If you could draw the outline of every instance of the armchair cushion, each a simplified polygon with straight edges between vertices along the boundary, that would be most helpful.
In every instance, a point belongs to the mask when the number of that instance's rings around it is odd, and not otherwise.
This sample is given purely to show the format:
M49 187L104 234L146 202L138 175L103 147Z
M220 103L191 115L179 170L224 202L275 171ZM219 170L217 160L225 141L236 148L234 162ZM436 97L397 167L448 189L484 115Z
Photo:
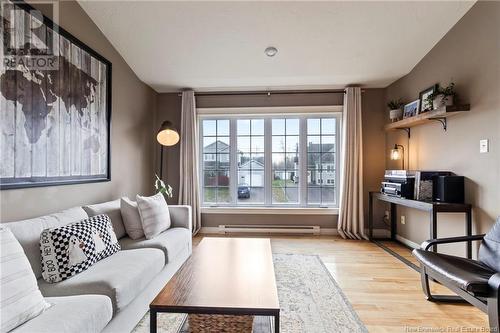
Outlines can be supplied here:
M413 253L420 263L427 268L432 270L441 275L448 281L455 286L468 292L476 296L487 295L488 293L488 280L496 272L479 262L469 259L416 249Z

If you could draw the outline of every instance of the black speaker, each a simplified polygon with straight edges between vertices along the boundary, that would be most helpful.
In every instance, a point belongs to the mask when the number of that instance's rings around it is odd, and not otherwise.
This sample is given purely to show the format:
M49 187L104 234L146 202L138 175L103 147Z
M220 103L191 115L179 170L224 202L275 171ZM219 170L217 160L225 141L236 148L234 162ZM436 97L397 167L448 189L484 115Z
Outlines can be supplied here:
M434 201L440 202L453 203L464 203L465 200L464 195L464 176L449 176L436 176L433 182L433 193Z

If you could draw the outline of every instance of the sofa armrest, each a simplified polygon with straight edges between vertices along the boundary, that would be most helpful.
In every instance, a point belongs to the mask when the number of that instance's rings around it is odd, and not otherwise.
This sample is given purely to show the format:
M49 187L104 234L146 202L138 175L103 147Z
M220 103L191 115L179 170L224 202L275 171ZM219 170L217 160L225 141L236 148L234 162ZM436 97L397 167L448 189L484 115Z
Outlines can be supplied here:
M190 206L186 205L170 205L168 206L171 219L171 227L180 227L188 229L192 232L192 210Z
M425 241L421 244L421 249L427 251L431 246L439 244L445 244L462 242L469 241L474 241L481 240L484 238L485 234L480 234L482 235L463 236L455 237L444 238L432 239Z

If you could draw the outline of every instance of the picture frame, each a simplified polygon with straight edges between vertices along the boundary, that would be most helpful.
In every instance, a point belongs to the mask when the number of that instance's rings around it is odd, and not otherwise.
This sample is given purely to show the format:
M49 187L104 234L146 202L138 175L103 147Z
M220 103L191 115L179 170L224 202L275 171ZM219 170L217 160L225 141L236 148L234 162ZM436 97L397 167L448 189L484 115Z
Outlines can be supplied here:
M18 84L9 90L0 89L2 125L2 147L3 165L0 171L0 190L111 181L111 153L112 63L107 59L45 16L33 14L37 11L25 2L2 3L2 15L9 15L9 11L15 11L16 15L10 34L15 34L17 25L26 27L26 22L37 22L28 26L33 27L25 37L27 41L22 47L34 49L40 46L30 42L32 35L45 42L44 48L35 49L40 53L31 53L47 59L53 59L48 66L41 68L25 67L32 75L36 75L41 86L22 81L23 75L16 67L4 67L0 72L1 80L12 81L15 77ZM4 49L4 57L19 58L23 53L17 48ZM24 119L26 114L30 115L29 121L17 122L14 119ZM23 98L24 94L30 94L29 102ZM4 38L10 38L9 34L5 32ZM44 94L34 94L40 90Z
M438 84L434 84L434 85L428 88L423 90L419 93L420 109L419 108L420 113L421 113L433 110L433 105L427 101L427 98L438 90Z
M416 116L419 112L420 99L418 99L414 101L406 104L403 109L403 119L405 119L411 117Z

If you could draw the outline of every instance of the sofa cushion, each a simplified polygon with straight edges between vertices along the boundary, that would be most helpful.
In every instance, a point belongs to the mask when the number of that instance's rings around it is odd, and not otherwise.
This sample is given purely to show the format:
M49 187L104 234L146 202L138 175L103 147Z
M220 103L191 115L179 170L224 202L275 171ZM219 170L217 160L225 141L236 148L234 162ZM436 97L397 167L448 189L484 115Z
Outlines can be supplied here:
M140 215L138 210L137 203L125 197L121 198L121 211L126 232L130 238L134 239L138 239L144 237L144 233L143 229Z
M120 208L120 199L116 199L118 200L110 201L98 204L84 206L82 207L87 213L89 217L104 214L108 215L111 220L112 225L116 235L118 239L124 237L126 234Z
M89 217L87 214L81 207L76 207L64 211L36 218L2 224L9 228L21 245L37 278L41 277L41 265L40 242L40 234L44 229L57 227L80 221Z
M61 281L66 279L85 270L96 262L113 254L121 249L109 218L107 215L97 215L81 221L64 226L44 230L40 236L40 248L42 255L42 275L45 280L52 283Z
M166 201L162 193L157 193L157 194L149 197L145 197L138 195L136 197L137 205L139 212L144 233L146 239L152 239L164 231L171 227L170 215Z
M490 230L485 236L479 250L478 257L479 261L493 270L500 273L500 217L498 217L496 222Z
M66 280L56 283L49 283L41 279L37 281L44 296L65 296L85 294L96 294L108 296L111 299L114 313L121 310L131 302L150 282L164 267L164 256L163 252L157 249L139 249L135 250L121 251L96 263L85 271Z
M53 305L41 315L31 320L15 329L10 333L51 333L55 332L62 333L72 333L76 332L95 333L101 332L110 321L112 317L112 306L111 301L108 297L100 295L78 295L80 296L57 297L49 297L45 300Z
M174 259L182 250L186 249L190 246L191 238L191 233L189 229L183 228L170 228L152 239L147 239L143 238L138 240L134 240L128 237L125 237L119 240L121 246L123 250L129 249L152 248L163 250L165 257L165 264Z
M0 304L1 332L6 332L41 314L49 305L44 299L38 288L36 278L21 246L10 230L7 228L0 226Z
M446 280L459 288L469 292L477 296L487 295L488 291L488 280L495 272L490 269L486 266L474 260L427 251L416 249L412 252L420 262L425 265L426 269L430 269L441 275Z

